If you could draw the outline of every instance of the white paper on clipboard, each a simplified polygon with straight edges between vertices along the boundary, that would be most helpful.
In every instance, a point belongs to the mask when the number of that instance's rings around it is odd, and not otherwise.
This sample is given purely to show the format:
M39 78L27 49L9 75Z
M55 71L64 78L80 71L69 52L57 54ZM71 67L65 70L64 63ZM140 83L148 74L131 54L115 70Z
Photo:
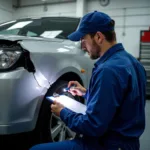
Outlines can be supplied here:
M77 113L87 114L86 113L86 109L87 109L86 105L83 104L77 101L76 100L64 95L61 95L57 97L49 96L51 97L47 97L47 99L51 101L55 100L62 104L63 105L67 108Z

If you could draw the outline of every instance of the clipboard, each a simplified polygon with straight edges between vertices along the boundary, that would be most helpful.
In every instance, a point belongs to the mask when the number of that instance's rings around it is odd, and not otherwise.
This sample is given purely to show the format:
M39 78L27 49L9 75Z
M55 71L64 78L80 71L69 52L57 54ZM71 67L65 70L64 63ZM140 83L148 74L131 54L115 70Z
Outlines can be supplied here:
M77 101L76 100L69 97L65 95L60 95L56 97L52 96L50 96L46 97L51 103L55 100L62 104L63 105L67 108L77 113L87 114L86 113L86 109L87 109L86 105L83 104Z

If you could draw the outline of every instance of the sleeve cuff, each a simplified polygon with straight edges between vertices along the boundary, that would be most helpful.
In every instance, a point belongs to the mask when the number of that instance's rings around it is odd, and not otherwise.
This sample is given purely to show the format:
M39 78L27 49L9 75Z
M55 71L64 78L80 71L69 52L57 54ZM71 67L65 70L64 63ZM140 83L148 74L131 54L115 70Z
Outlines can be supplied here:
M81 96L85 99L87 99L87 93L88 89L85 94L86 95Z
M66 120L68 115L70 112L70 110L66 108L63 108L60 113L60 116L61 120L65 122L66 124L65 120Z

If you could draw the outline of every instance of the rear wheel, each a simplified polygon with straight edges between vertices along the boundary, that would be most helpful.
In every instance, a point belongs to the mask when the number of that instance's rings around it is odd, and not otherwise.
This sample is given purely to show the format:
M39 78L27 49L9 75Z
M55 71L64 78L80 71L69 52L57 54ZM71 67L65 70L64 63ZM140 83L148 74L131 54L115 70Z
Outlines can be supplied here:
M70 140L75 138L76 134L76 133L72 131L62 122L60 118L55 115L56 114L51 113L50 106L50 102L44 98L41 108L37 124L34 134L35 137L37 141L36 140L36 144L38 140L38 143L51 142L56 142L66 140ZM64 94L81 102L81 98L77 96L73 97L69 92L64 92L64 90L63 89L67 87L68 83L69 82L60 80L53 84L52 86L48 91L45 97L47 96L51 96L54 94L52 93Z

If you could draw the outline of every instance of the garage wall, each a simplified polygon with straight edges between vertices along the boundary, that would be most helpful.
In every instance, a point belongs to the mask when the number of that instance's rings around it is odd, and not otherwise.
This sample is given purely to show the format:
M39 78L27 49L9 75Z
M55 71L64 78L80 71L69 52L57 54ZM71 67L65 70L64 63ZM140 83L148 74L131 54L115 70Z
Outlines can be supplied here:
M20 18L29 17L33 17L50 16L75 16L76 12L76 3L75 1L71 2L64 3L48 4L41 3L41 1L39 0L25 0L27 1L20 0L20 8L17 9L14 15L14 18Z
M13 15L12 16L13 11L12 4L12 0L0 0L0 23L3 22L7 21L12 19Z
M136 57L139 57L139 48L140 34L140 30L148 30L150 26L150 0L110 0L110 1L109 5L105 7L101 6L100 1L101 0L90 0L88 3L86 12L91 12L89 11L97 10L102 11L109 14L116 22L116 26L117 40L118 42L122 42L127 51L128 51Z

